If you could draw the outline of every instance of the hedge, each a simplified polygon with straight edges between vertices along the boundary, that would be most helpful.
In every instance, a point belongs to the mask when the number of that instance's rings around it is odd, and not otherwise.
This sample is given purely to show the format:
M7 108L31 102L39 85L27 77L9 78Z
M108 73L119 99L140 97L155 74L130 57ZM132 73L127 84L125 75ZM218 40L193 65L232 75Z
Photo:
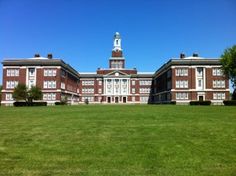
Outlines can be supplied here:
M236 106L236 100L225 100L223 101L224 105L229 106Z
M64 102L55 102L55 105L67 105L67 103L63 101Z
M211 101L190 101L190 105L211 105Z
M23 106L47 106L47 102L14 102L14 104L13 102L14 106L18 107Z

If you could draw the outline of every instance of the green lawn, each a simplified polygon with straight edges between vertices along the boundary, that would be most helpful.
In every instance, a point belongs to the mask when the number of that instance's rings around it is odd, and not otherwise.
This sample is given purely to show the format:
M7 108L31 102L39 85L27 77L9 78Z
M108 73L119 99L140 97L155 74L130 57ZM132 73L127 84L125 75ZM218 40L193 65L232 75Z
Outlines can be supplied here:
M78 106L37 107L21 108L0 107L0 176L15 175L33 176L60 175L77 175L118 176L136 175L140 176L144 175L177 176L181 175L185 176L192 175L196 176L205 175L210 176L223 175L236 176L236 107L212 106L201 107L199 106L175 106L135 105L123 106L107 105L103 106L99 105L82 105Z

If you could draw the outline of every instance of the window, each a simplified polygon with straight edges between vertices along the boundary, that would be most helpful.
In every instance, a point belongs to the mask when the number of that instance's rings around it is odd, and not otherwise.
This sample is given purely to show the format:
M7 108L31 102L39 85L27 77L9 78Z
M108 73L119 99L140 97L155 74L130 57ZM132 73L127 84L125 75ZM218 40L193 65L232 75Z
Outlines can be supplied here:
M11 101L13 100L12 94L11 93L7 93L6 96L6 100Z
M28 85L29 88L33 87L34 85L35 87L35 80L29 80Z
M18 84L18 81L7 81L6 84L6 88L10 89L14 89Z
M83 88L82 91L82 93L86 93L84 94L89 93L94 93L94 89L92 88Z
M136 81L132 80L132 85L135 85L135 82Z
M202 80L198 80L198 87L202 87Z
M44 93L43 96L43 100L46 101L51 101L56 100L56 93Z
M83 82L82 80L82 85L94 85L94 81L92 80L84 80Z
M202 77L203 75L203 69L204 68L201 67L197 68L197 75L198 77Z
M11 70L9 69L7 69L7 76L11 76Z
M141 85L151 85L151 81L149 80L140 80L139 83Z
M186 92L182 93L176 93L176 98L177 100L181 100L188 99L188 93L184 93Z
M213 93L213 99L218 100L224 100L225 98L225 93Z
M44 88L56 88L56 81L44 81Z
M56 70L53 70L53 76L56 76Z
M132 92L134 95L135 91L135 88L132 88Z
M215 76L222 76L223 74L221 69L219 68L213 68L212 71L212 75Z
M102 89L99 89L98 92L100 95L102 93Z
M93 102L94 101L94 97L82 97L82 102L85 102L83 101L88 100L89 102Z
M177 80L176 83L176 88L188 88L188 81L186 80Z
M188 68L179 68L177 69L176 70L176 76L188 76Z
M65 83L61 82L61 89L65 89Z
M35 76L35 68L29 68L29 76Z
M56 76L56 69L45 69L44 72L44 76Z
M49 80L47 86L48 84L48 88L52 88L52 82L50 81Z
M122 68L123 66L123 62L121 61L112 61L111 64L111 68Z
M98 83L101 87L102 84L102 81L100 80L99 79Z
M19 69L7 69L7 75L8 77L19 76Z
M146 94L150 93L150 90L152 89L148 88L140 88L140 93L146 93Z
M225 88L225 80L213 80L213 88Z

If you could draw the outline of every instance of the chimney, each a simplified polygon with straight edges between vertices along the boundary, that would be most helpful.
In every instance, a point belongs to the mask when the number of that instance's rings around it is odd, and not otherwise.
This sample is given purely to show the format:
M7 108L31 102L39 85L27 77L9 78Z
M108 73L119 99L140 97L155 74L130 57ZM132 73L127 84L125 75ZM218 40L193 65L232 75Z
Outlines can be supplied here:
M198 54L199 53L193 53L193 57L199 57Z
M185 58L185 54L183 53L180 54L180 59L184 59Z
M50 52L47 56L48 59L52 59L53 57L53 56Z
M38 53L34 55L35 58L40 57L40 53L39 55Z

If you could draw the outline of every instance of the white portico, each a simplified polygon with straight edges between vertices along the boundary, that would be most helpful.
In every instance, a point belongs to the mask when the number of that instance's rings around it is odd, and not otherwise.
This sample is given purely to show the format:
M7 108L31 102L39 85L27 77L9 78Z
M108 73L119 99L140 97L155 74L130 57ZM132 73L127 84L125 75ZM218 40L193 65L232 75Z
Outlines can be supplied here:
M104 75L104 79L103 77L104 83L104 93L105 101L108 103L126 103L128 95L130 95L130 75L125 74L120 71L115 71L107 75Z

